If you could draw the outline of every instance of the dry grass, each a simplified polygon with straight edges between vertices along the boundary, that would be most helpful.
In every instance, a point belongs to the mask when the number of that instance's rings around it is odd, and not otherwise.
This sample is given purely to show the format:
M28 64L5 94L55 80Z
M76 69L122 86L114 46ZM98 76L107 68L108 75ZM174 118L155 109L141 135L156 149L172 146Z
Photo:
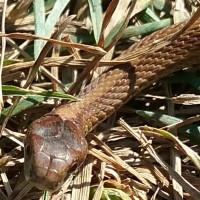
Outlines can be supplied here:
M89 154L84 164L66 182L58 192L47 194L34 188L25 181L23 173L23 143L27 128L31 122L47 113L62 102L42 97L28 97L28 94L22 97L15 97L8 95L1 98L2 106L2 115L1 119L2 127L6 127L2 132L0 143L1 154L0 159L1 172L0 193L0 200L43 199L68 199L72 200L83 199L121 199L125 200L130 199L141 200L150 199L200 199L200 186L199 171L200 167L199 148L199 96L194 94L199 90L198 65L195 71L179 73L154 84L129 103L125 105L113 116L103 123L94 131L86 136L89 144ZM119 60L112 60L134 43L157 29L189 18L199 5L199 1L178 1L150 0L146 1L138 0L135 5L133 1L103 1L103 11L89 14L89 1L71 1L69 6L64 9L53 30L54 33L49 40L47 35L35 35L34 17L31 13L32 7L32 1L19 0L18 2L10 1L3 7L4 0L0 2L2 20L5 16L5 23L1 24L6 30L0 34L2 39L6 40L7 45L2 41L1 63L3 85L17 86L24 89L29 88L38 91L46 91L52 89L56 91L60 88L73 94L78 93L80 87L84 87L84 80L89 77L90 72L94 71L92 79L99 75L106 66L127 62L129 58L125 57ZM36 39L49 41L42 49L34 59L33 53ZM53 9L52 6L47 4L45 13L49 16ZM134 56L140 55L149 49L145 47L142 52L134 52ZM68 90L66 84L75 81L75 85ZM98 25L103 17L102 30L99 29ZM11 112L13 104L16 108L13 113ZM85 44L76 42L81 39ZM135 26L142 25L142 29ZM92 29L94 34L90 34Z

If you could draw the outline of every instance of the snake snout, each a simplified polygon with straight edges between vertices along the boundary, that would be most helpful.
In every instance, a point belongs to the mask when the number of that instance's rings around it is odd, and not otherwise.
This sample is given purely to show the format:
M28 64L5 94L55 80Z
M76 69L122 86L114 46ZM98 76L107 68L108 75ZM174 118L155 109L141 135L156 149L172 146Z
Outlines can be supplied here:
M57 189L63 182L68 170L69 164L68 164L63 160L56 158L52 158L48 155L47 155L43 152L36 152L34 156L30 156L30 157L26 156L25 168L25 172L26 178L31 184L41 190L46 190L53 191ZM30 146L26 146L27 151L29 147L30 149Z
M27 135L25 142L25 162L24 166L25 170L25 175L26 179L36 187L41 190L50 190L50 191L58 189L68 176L68 171L71 171L72 167L76 165L78 166L82 164L86 158L87 152L87 143L82 133L80 127L75 127L76 123L66 120L64 120L60 117L56 115L48 115L32 123L28 130Z

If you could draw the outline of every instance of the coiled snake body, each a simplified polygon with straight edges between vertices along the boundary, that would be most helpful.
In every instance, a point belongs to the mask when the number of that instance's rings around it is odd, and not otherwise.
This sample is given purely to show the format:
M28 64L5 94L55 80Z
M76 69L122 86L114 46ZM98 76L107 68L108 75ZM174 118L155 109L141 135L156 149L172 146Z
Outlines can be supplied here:
M32 123L28 130L25 142L25 173L26 179L39 189L48 190L54 190L60 186L66 178L68 171L75 165L79 165L84 162L87 154L87 143L84 136L97 125L104 120L131 98L136 95L142 90L160 78L180 69L200 62L200 18L192 26L174 40L155 51L147 51L142 55L132 60L131 64L127 64L111 67L101 75L83 90L80 95L81 101L75 102L61 106L50 113ZM138 43L129 48L123 55L129 56L131 52L141 50L146 46L150 45L163 38L169 37L181 29L185 23L175 25L157 32L145 38Z

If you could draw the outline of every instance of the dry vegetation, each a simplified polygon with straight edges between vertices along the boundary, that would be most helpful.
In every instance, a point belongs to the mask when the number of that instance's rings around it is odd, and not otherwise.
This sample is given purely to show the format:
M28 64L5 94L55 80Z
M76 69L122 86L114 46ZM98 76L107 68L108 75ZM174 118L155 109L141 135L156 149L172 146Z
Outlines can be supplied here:
M54 10L55 1L51 0L45 1L45 10L39 5L44 1L35 1L35 15L32 0L5 1L1 0L1 18L2 30L0 34L2 39L1 62L3 93L5 97L1 98L2 112L1 122L3 129L0 141L0 170L0 199L4 200L39 199L67 199L74 200L101 199L124 200L133 199L137 200L154 199L200 199L200 180L199 176L200 162L198 154L200 141L199 116L200 109L198 91L200 87L198 67L190 71L186 70L174 74L154 84L121 108L116 114L100 125L91 133L86 136L89 143L89 154L85 162L78 170L74 176L66 182L60 190L52 194L43 192L31 187L24 179L23 170L23 143L27 128L31 122L47 113L60 104L62 99L73 98L62 93L67 91L74 95L84 86L86 81L96 77L103 71L104 67L118 64L114 59L131 45L150 33L162 28L185 20L191 17L200 4L198 0L168 0L137 0L136 4L132 0L72 1L64 1L57 1L60 13ZM78 81L68 90L69 84L78 79ZM49 90L56 91L50 94ZM44 41L49 41L45 46ZM36 97L36 93L42 95ZM121 60L122 63L128 60ZM94 72L91 78L91 71ZM51 40L47 39L51 36Z

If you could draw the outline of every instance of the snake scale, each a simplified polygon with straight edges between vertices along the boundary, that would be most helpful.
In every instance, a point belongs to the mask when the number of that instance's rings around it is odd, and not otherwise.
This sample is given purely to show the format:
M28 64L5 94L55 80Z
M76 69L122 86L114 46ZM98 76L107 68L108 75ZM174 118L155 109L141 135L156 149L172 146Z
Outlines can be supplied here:
M82 90L79 96L81 99L80 101L62 105L53 111L32 123L28 129L25 144L25 162L24 166L26 179L39 189L44 190L54 190L60 187L60 186L66 178L68 173L74 166L78 166L82 164L86 158L88 146L84 136L100 123L112 114L134 96L160 78L180 69L196 64L200 62L200 19L197 19L189 28L175 39L158 49L153 51L149 50L134 59L129 63L111 67L102 74ZM149 46L162 39L168 38L181 29L185 24L185 22L180 24L174 25L154 33L146 37L126 50L121 56L130 56L148 46Z

